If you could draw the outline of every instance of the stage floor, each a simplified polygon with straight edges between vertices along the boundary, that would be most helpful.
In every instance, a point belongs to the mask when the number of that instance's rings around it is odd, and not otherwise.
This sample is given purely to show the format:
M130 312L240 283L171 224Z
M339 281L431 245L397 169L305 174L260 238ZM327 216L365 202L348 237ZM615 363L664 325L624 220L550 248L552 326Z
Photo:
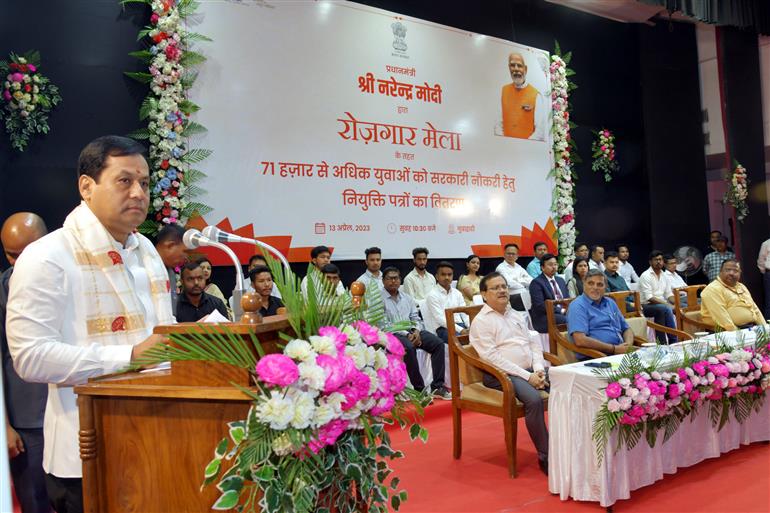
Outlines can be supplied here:
M441 512L604 512L598 503L563 501L548 492L547 478L538 468L535 450L522 419L518 421L518 478L508 478L501 418L472 413L463 414L463 453L460 461L452 458L451 402L437 401L427 409L424 424L431 434L427 444L418 441L409 443L408 432L391 429L393 446L405 453L407 457L392 464L410 498L399 510L406 513ZM770 444L753 444L677 472L652 485L632 492L630 500L618 501L614 506L615 513L636 512L644 513L727 512L770 512Z

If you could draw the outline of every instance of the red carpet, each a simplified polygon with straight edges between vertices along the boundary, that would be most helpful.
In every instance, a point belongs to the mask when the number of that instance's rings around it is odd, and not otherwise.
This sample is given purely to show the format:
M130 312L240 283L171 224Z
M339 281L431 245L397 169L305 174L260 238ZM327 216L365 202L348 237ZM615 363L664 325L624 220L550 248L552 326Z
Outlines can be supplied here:
M563 501L548 492L547 478L538 468L536 455L522 418L518 428L518 478L508 478L501 419L474 413L463 413L463 453L460 461L452 458L451 402L438 401L427 409L423 424L430 432L428 443L409 442L408 432L391 429L393 446L407 454L405 458L392 463L402 487L408 491L409 498L399 511L408 512L603 512L598 503ZM698 512L770 512L770 445L753 444L685 469L650 486L633 491L630 500L618 501L614 506L614 512L673 513Z

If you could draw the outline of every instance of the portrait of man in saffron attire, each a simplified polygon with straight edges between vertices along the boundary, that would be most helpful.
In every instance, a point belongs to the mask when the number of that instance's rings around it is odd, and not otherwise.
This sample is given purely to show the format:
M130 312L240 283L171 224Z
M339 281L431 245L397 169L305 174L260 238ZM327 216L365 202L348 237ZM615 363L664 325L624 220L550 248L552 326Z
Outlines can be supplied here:
M544 140L545 106L542 95L539 90L526 80L528 68L523 54L514 51L508 55L508 66L512 82L502 86L501 102L502 112L502 135L513 138Z

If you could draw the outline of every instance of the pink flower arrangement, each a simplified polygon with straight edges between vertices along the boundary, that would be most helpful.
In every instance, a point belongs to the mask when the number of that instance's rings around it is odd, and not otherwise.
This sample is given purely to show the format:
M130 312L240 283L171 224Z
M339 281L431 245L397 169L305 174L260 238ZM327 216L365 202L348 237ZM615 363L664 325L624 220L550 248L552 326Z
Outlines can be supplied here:
M602 129L596 133L596 139L592 145L593 158L592 171L602 171L604 174L605 181L609 182L612 178L612 174L619 170L619 166L615 158L615 137L613 133L606 129Z
M608 399L604 406L609 412L621 414L619 421L622 424L631 425L680 412L683 407L687 412L706 401L720 400L725 396L732 397L738 394L764 394L770 384L770 355L757 352L751 348L737 349L731 353L723 353L671 371L637 373L631 378L624 378L608 383L604 393Z
M722 200L723 204L728 204L735 208L737 218L741 223L748 214L749 210L747 201L748 193L748 181L746 169L736 161L735 169L725 177L728 187Z
M299 376L299 371L297 366L291 358L281 354L269 354L260 359L256 366L256 373L259 379L268 384L283 386L287 386L296 382Z
M61 100L57 87L50 83L49 79L39 73L38 66L33 62L39 62L40 58L39 52L35 51L22 55L11 53L8 60L0 60L0 117L10 137L12 146L21 151L25 149L30 137L36 133L46 134L49 130L47 120L50 112Z
M331 326L319 328L319 335L332 340L336 349L333 354L317 354L309 342L300 340L292 341L292 349L283 354L270 354L261 358L256 366L256 376L266 393L257 400L256 411L257 419L275 429L310 429L308 445L294 449L298 455L308 450L315 453L327 446L333 445L345 430L361 428L356 419L363 415L380 416L391 411L396 403L396 398L404 391L408 378L403 360L404 350L397 338L363 321L357 321L341 329ZM366 357L372 350L377 357Z

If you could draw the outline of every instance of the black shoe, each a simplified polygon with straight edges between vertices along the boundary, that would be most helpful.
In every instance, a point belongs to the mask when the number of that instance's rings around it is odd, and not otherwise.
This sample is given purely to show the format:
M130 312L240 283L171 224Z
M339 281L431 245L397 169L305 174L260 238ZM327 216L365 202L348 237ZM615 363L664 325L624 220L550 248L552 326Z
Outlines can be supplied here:
M452 394L446 387L442 386L435 389L432 393L433 397L444 400L452 400Z
M539 459L538 462L539 467L542 472L547 476L548 476L548 460L547 458L545 459Z

